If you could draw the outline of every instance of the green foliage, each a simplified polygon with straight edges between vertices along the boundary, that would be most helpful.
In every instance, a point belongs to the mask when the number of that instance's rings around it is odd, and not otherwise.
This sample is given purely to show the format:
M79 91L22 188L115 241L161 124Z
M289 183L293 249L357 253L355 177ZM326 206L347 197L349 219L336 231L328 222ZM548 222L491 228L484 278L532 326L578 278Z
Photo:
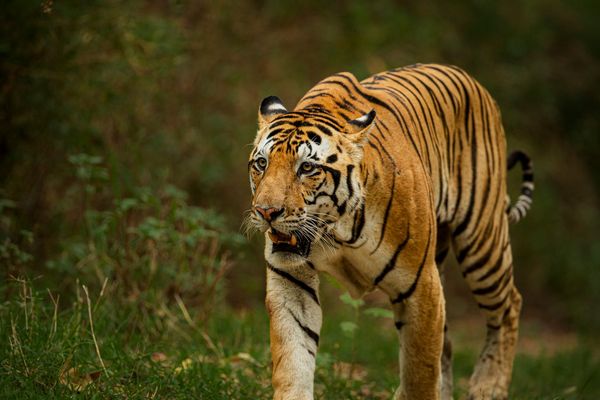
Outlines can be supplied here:
M10 269L15 269L17 266L26 264L32 260L32 255L15 243L10 238L6 237L0 244L0 261ZM29 231L22 230L20 234L26 242L31 243L33 241L31 232Z
M360 298L356 299L352 298L350 294L346 292L341 295L340 295L339 299L345 304L351 307L356 311L360 310L361 307L364 306L365 302Z
M393 313L391 310L378 307L371 307L364 309L365 302L362 298L354 299L347 291L341 295L339 297L343 304L349 306L352 311L352 320L344 320L339 323L339 327L344 336L348 339L351 344L352 352L350 361L353 363L356 362L357 354L357 348L362 345L358 338L358 331L361 325L361 317L364 315L374 318L393 319Z
M81 183L80 193L72 192L73 197L82 197L84 230L80 235L63 242L63 248L58 257L48 260L46 264L49 274L60 276L63 289L84 281L93 288L100 288L108 282L115 287L114 294L146 310L138 319L143 319L147 314L176 303L185 304L193 309L198 319L205 320L216 303L223 299L223 278L230 265L229 252L224 247L235 248L244 242L240 235L227 232L223 217L216 212L188 205L185 193L172 186L167 186L157 193L146 187L134 188L128 197L113 197L111 203L109 191L101 184L109 179L101 157L80 154L68 158L74 164L76 176ZM101 203L109 203L108 207L94 207Z
M364 314L370 316L380 318L393 319L394 317L393 312L390 310L377 307L371 307L364 310Z

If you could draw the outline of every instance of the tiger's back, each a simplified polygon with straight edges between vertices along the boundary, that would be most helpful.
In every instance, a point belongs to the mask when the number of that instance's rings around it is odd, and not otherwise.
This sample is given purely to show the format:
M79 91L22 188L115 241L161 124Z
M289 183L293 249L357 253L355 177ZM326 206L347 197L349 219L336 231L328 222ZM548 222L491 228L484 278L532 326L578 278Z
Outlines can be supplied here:
M319 83L305 95L296 108L300 109L320 104L334 103L341 118L353 119L369 111L352 102L352 94L335 99L328 96L324 99L318 93L331 93L331 86L342 86L350 92L363 93L368 102L374 106L379 116L388 115L389 122L379 120L370 135L366 153L375 152L381 158L379 146L384 147L393 158L405 156L407 145L416 151L431 180L438 223L457 225L462 222L468 225L468 213L478 204L489 206L487 199L495 196L503 201L506 190L506 144L498 107L487 91L476 81L457 67L432 64L419 64L380 73L359 82L349 73L337 74ZM462 193L462 187L480 187L485 190ZM485 197L479 198L480 193Z

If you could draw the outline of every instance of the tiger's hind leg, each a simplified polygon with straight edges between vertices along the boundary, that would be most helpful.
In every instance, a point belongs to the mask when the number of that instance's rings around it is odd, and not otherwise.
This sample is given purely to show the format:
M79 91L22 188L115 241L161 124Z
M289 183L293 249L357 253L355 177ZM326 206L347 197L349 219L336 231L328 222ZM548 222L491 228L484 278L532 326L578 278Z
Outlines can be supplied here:
M453 390L452 346L448 331L447 317L444 326L444 339L441 363L442 372L441 387L441 400L452 400ZM445 262L449 252L450 242L449 229L447 225L438 225L436 252L435 260L439 273L442 284L445 287Z
M487 332L485 344L469 382L469 399L496 400L507 399L518 333L518 322L521 306L521 297L514 284L512 256L508 233L508 221L503 213L495 219L469 233L465 232L453 237L453 244L462 273L479 307L485 314L487 324Z

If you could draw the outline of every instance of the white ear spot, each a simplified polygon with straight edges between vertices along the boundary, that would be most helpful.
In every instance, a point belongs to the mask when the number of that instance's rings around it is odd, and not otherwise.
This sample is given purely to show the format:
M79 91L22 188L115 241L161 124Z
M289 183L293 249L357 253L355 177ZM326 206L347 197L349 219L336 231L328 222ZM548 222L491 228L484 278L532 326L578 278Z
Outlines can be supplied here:
M287 109L281 104L273 103L268 106L266 111L269 113L286 112L287 112Z
M278 97L274 96L270 96L264 99L263 99L260 106L259 111L262 116L268 116L276 114L286 113L289 111L285 107L282 102Z
M355 121L359 123L364 124L368 121L369 117L369 115L367 114L364 115L356 119Z
M349 121L350 124L360 129L365 128L370 125L373 121L376 115L376 113L373 109L369 113L365 114L360 117L353 120Z

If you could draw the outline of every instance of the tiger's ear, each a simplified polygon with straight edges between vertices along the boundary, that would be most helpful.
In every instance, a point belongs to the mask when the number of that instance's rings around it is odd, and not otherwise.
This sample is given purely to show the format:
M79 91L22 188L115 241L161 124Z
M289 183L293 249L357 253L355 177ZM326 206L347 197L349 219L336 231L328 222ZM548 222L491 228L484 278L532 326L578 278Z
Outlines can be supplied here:
M287 113L288 111L285 107L282 102L278 97L274 96L269 96L262 100L259 109L258 115L259 129L263 128L267 125L276 117L281 114Z
M372 110L369 113L365 114L360 117L353 120L348 121L346 128L346 136L351 139L355 143L360 144L364 143L367 139L367 135L371 128L373 127L376 115L376 111Z

